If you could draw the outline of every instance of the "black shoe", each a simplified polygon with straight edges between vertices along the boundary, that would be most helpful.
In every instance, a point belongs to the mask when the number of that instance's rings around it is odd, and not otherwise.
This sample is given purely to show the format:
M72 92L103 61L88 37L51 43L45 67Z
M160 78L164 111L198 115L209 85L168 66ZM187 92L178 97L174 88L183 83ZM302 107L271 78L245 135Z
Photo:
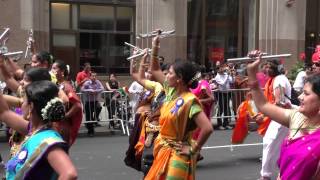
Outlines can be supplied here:
M88 132L87 135L89 137L94 137L94 132Z
M197 158L197 162L198 162L204 159L204 157L200 154L198 154Z

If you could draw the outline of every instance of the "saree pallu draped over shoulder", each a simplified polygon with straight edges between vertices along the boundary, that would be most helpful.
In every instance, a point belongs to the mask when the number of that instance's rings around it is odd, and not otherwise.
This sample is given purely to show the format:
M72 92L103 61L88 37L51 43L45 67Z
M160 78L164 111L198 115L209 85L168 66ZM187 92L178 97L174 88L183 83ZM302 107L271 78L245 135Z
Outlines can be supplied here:
M196 125L190 117L191 106L195 104L201 107L199 102L197 98L190 92L186 92L179 97L175 99L170 101L166 101L161 109L161 114L159 119L160 127L160 132L154 143L154 155L155 159L151 168L145 179L148 180L181 179L185 179L190 180L195 179L195 174L196 156L192 155L189 156L180 154L175 148L175 144L182 143L190 145L194 143L192 139L192 134L196 127ZM199 112L193 113L195 114Z
M61 136L54 130L49 129L47 130L42 130L35 134L31 136L22 144L20 149L17 154L10 159L6 165L7 172L6 177L7 180L20 179L53 179L57 177L57 175L47 161L46 156L49 150L53 147L61 147L66 153L68 150L68 145L63 140Z
M315 180L318 178L316 177L320 172L319 166L320 158L320 129L310 134L302 136L292 140L286 139L284 141L281 148L280 157L278 161L278 164L280 168L280 176L281 180Z

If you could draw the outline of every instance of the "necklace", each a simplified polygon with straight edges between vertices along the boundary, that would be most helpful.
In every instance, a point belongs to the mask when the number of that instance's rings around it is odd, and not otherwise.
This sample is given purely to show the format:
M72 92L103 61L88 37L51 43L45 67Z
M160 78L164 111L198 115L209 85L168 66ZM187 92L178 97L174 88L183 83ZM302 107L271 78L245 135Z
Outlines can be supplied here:
M291 130L296 130L294 134L292 135L290 139L293 139L299 132L304 134L305 133L309 133L314 130L317 130L320 126L320 124L316 125L310 125L310 123L308 123L308 119L306 117L299 126L298 128L291 128Z

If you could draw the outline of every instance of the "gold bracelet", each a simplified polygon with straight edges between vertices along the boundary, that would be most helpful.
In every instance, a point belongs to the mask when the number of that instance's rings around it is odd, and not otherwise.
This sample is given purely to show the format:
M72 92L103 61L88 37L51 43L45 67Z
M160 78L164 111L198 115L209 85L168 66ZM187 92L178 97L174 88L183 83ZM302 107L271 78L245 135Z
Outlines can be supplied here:
M189 154L192 155L194 155L195 154L194 150L192 146L190 146L189 150Z
M157 60L159 56L155 54L150 55L154 58L157 58Z
M18 106L21 107L23 103L23 100L19 98L18 101Z

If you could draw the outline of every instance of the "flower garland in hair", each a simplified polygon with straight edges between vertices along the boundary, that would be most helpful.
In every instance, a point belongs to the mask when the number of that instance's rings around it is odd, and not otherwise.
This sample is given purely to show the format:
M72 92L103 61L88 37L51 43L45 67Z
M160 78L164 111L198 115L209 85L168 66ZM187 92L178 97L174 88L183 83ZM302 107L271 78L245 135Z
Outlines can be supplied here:
M189 81L188 85L190 85L194 82L199 80L201 77L201 72L197 72L193 78Z
M45 107L41 109L41 115L44 121L45 120L49 120L51 121L56 120L60 120L64 118L65 114L65 112L62 100L57 97L56 97L47 102L47 103Z

